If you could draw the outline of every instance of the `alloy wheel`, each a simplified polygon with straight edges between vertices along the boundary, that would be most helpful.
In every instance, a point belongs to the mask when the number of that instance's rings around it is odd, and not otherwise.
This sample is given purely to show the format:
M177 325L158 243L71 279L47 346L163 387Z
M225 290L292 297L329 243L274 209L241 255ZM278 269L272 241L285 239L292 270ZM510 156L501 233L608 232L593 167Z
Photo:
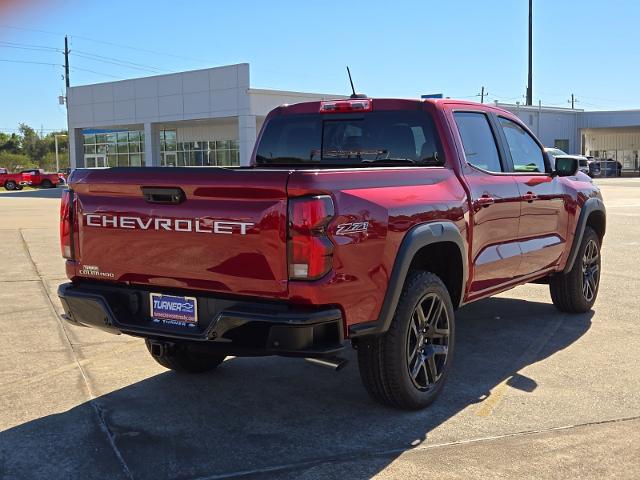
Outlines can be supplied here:
M598 245L592 238L586 245L583 257L582 270L582 292L584 297L587 302L591 302L595 296L598 287L599 277L599 254Z
M407 335L407 366L411 380L416 388L422 391L430 390L441 378L448 358L448 347L450 331L450 319L443 300L435 293L428 293L418 303L412 314Z

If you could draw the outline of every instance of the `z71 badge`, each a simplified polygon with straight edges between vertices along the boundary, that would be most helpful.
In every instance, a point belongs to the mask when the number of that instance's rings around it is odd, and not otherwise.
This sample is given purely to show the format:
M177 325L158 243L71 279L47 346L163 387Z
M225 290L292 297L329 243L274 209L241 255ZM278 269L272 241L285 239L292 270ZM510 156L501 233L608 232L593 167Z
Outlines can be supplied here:
M336 235L346 235L354 233L358 233L367 232L369 225L369 221L363 222L357 222L340 224L337 226Z

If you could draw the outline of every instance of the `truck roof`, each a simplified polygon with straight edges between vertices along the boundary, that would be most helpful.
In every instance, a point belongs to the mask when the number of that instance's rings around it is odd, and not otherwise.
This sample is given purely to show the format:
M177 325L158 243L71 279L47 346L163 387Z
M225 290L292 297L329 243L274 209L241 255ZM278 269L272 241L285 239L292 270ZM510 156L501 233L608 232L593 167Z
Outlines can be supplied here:
M422 104L431 104L438 108L442 108L444 105L465 106L496 112L503 114L512 115L509 111L503 109L492 105L464 100L450 99L424 99L362 97L364 98L343 98L328 100L321 100L291 104L284 104L271 111L275 114L314 113L318 112L322 103L358 101L368 100L372 102L373 110L397 110L410 109Z

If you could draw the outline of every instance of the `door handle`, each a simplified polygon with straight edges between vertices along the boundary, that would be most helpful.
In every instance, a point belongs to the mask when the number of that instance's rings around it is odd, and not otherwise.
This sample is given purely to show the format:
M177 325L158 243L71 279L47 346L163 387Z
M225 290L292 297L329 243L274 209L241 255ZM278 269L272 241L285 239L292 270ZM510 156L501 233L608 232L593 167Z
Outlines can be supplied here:
M490 195L483 195L476 200L476 205L482 207L487 207L495 202L494 198L489 196Z
M537 195L532 192L528 192L522 196L522 200L531 203L538 198Z

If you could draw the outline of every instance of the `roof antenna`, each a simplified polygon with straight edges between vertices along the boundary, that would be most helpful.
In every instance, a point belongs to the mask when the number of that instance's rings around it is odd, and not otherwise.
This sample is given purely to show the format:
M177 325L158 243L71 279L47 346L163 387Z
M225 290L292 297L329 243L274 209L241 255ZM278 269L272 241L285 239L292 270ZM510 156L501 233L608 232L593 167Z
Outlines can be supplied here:
M368 97L364 94L357 94L355 90L350 71L349 67L347 65L347 70L352 90L352 94L351 94L350 98L354 99L361 98L366 98Z

